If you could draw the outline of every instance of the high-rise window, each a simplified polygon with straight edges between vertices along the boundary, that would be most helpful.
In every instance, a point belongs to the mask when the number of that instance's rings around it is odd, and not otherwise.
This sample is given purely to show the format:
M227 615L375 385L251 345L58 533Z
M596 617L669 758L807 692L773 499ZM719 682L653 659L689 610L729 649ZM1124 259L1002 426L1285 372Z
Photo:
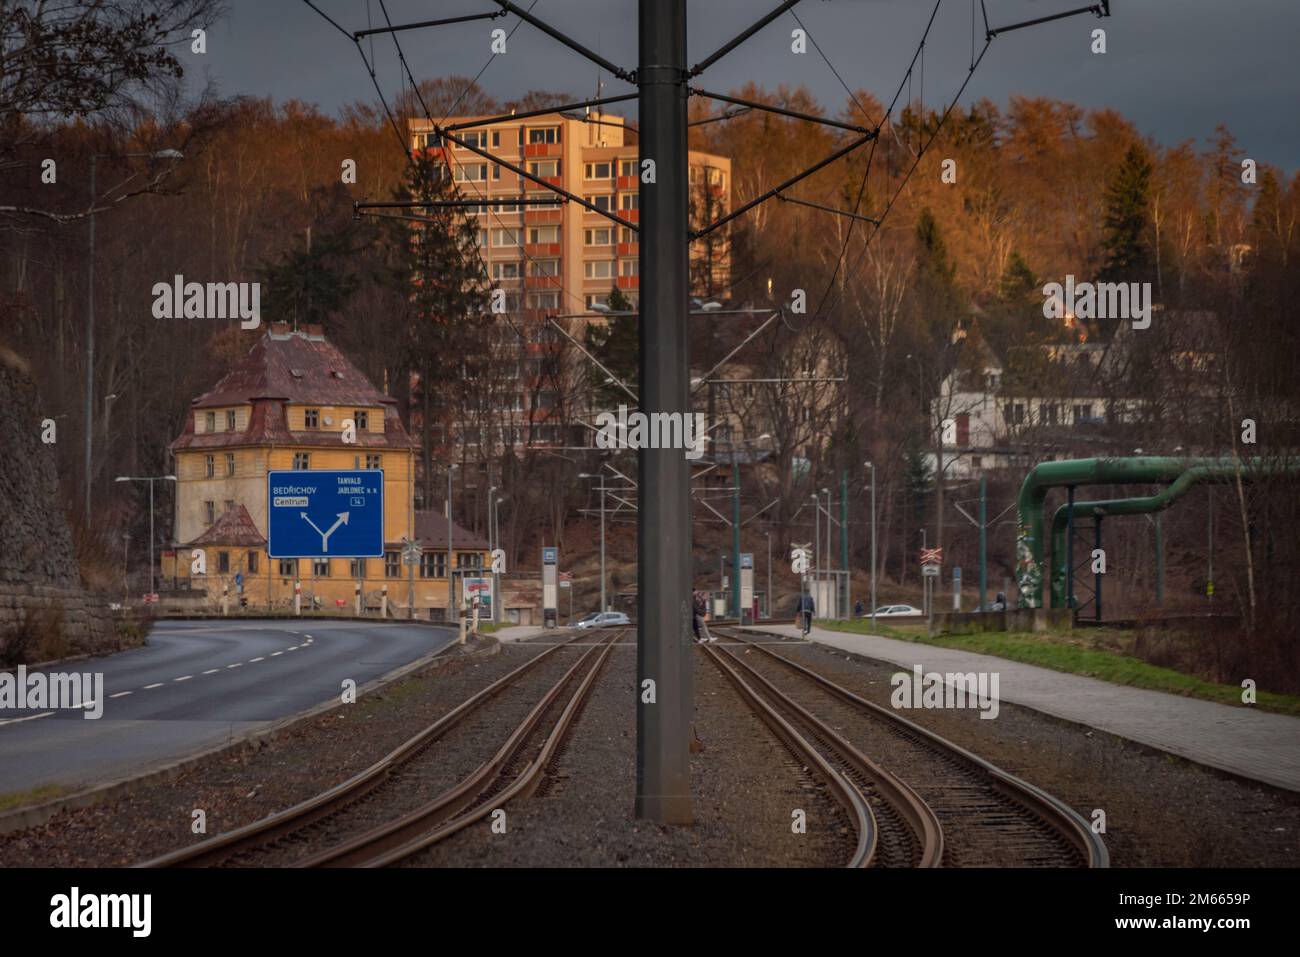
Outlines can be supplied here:
M530 244L551 244L560 242L560 227L557 225L550 226L530 227L528 232Z
M528 266L528 274L531 276L559 276L559 259L534 259L529 261Z
M609 194L599 194L597 195L589 195L585 197L587 201L598 210L607 212L613 210L613 197Z
M609 179L611 176L611 163L606 162L585 163L585 179Z
M536 128L528 130L528 143L533 144L547 143L552 144L560 141L560 133L558 128L554 127Z
M614 276L614 262L609 260L589 260L584 263L585 277L589 279L607 279Z
M639 210L639 193L623 193L620 198L620 208L623 210Z
M535 177L557 177L559 174L559 165L557 160L546 160L544 161L529 162L528 167L528 172Z
M613 230L607 226L602 228L590 228L586 229L584 235L585 245L594 246L606 246L611 244Z

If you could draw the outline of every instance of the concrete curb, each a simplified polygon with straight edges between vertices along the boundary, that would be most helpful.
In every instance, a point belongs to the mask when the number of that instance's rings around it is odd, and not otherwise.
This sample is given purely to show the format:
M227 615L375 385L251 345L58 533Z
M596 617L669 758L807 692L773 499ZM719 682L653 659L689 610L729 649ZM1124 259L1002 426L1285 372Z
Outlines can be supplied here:
M285 737L297 726L345 705L337 701L328 701L307 710L276 720L268 725L243 732L224 743L208 747L129 776L100 784L66 796L0 814L0 834L37 826L44 823L62 811L82 808L133 793L146 787L169 782L208 758ZM391 671L358 687L358 699L427 667L439 667L449 661L457 660L456 651L461 647L454 639L447 646ZM463 657L488 657L500 653L501 643L493 640L486 646Z

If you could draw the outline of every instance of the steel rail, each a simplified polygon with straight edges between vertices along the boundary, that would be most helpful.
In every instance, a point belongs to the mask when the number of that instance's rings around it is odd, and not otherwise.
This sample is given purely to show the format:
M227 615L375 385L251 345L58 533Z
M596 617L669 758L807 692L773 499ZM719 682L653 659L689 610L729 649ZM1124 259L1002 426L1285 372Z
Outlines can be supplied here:
M372 828L348 841L295 863L296 867L377 867L391 865L475 823L523 792L535 789L541 774L611 650L625 632L620 631L588 649L544 695L489 761L456 785L404 816ZM551 731L541 752L500 792L492 795L492 787L506 777L512 761L563 691L592 658L596 658ZM489 795L498 799L492 802L480 801Z
M700 648L737 690L743 699L795 756L807 761L829 785L837 800L844 808L858 833L858 843L846 867L865 868L872 865L878 848L878 829L874 812L856 785L827 761L817 748L808 741L768 702L747 683L736 668L717 650L705 645Z
M829 725L778 689L774 684L751 665L735 655L730 655L734 664L760 685L784 708L795 715L811 733L827 742L843 761L873 784L883 799L900 814L916 839L920 849L918 866L925 868L941 866L944 847L943 829L936 812L912 787L870 759ZM728 647L746 646L745 642L730 635L724 635L737 643Z
M585 636L580 632L529 660L470 697L369 767L341 783L304 801L250 824L215 836L199 843L155 858L136 866L146 868L213 866L241 851L271 843L288 834L301 830L362 798L384 782L390 774L412 759L426 746L431 744L552 654Z
M1081 815L1063 801L1040 788L1004 770L955 743L888 709L866 700L817 672L770 649L763 644L733 633L723 633L776 660L814 682L841 700L902 731L920 737L928 745L957 759L990 778L995 791L1040 819L1068 842L1089 868L1109 867L1109 855L1105 844Z

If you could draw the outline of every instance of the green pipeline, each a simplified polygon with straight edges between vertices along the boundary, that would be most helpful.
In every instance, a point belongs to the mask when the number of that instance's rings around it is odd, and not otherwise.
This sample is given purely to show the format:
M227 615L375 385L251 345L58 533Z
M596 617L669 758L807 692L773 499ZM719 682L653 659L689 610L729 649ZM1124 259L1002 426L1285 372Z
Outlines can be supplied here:
M1175 483L1186 473L1199 469L1235 468L1232 459L1168 457L1130 457L1126 458L1094 458L1040 463L1026 476L1018 498L1018 530L1016 560L1017 580L1021 607L1042 607L1044 524L1043 515L1046 496L1051 489L1085 485L1135 484L1158 484ZM1242 461L1243 470L1259 464L1255 461ZM1178 495L1187 489L1183 486Z
M1195 485L1208 482L1227 482L1235 479L1236 465L1230 459L1210 465L1201 465L1188 468L1161 492L1152 496L1084 502L1076 501L1074 505L1076 515L1097 516L1148 514L1166 509ZM1064 559L1070 507L1068 503L1060 505L1054 514L1052 526L1051 607L1066 607L1067 573ZM1248 481L1262 470L1271 471L1256 460L1242 460L1242 480Z

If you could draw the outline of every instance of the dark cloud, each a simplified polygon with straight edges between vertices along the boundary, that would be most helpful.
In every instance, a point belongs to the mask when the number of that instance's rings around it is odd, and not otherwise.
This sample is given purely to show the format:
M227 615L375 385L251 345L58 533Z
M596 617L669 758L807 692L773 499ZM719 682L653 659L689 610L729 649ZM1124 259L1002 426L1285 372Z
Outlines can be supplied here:
M987 97L1003 105L1012 94L1046 96L1121 111L1146 134L1169 146L1190 138L1202 146L1220 121L1229 125L1247 155L1293 172L1300 167L1300 71L1293 48L1300 31L1300 2L1282 0L1113 0L1114 17L1102 22L1086 15L998 37L968 88L965 99ZM214 79L222 93L303 99L331 112L350 101L373 98L372 88L352 44L298 0L231 0L232 14L210 35L207 56L186 55L193 74ZM928 0L806 0L793 9L849 87L867 89L887 103L900 82L933 6ZM788 13L709 71L699 83L723 91L752 80L767 87L805 85L829 108L838 110L847 98L842 86L813 47L802 57L790 53L790 31L798 25ZM526 24L515 33L507 53L488 65L481 85L503 99L537 88L592 95L597 83L596 67ZM535 12L619 64L635 65L636 4L633 0L539 0ZM976 49L983 41L978 2L944 0L925 52L924 97L931 107L952 96L969 66L974 8ZM489 30L518 23L513 17L399 34L415 76L477 73L488 59ZM696 0L690 4L690 56L699 59L772 7L774 0ZM394 23L481 12L491 7L487 0L449 0L432 8L425 0L386 0ZM1077 6L1078 0L985 0L994 26ZM319 0L319 6L350 30L383 23L379 0ZM375 52L380 81L391 94L403 81L391 38L378 36L362 42ZM1108 52L1100 57L1089 50L1091 30L1106 28ZM607 94L625 86L606 77ZM911 92L922 92L919 69Z

